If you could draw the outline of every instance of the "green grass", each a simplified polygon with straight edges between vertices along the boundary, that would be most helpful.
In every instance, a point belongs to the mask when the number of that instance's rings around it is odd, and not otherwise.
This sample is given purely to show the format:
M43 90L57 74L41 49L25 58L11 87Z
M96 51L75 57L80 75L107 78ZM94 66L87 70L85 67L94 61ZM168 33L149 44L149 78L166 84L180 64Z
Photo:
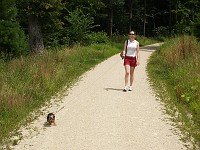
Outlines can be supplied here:
M163 101L167 109L166 111L173 116L173 121L177 122L177 126L185 133L186 133L182 140L190 140L194 138L195 139L191 141L194 143L194 149L200 145L200 83L200 45L194 37L188 36L181 36L166 42L163 46L152 55L149 61L147 70L152 84L155 89L158 93L159 98Z
M124 41L116 43L96 44L85 47L76 46L72 48L61 49L63 50L46 51L42 54L35 55L31 55L11 60L12 61L5 62L1 60L0 65L0 112L0 143L5 142L6 138L7 139L14 134L19 134L17 133L10 133L19 128L20 124L28 123L33 120L27 119L30 113L38 109L44 105L48 101L60 91L66 90L72 86L79 78L82 74L90 69L99 63L115 54L120 52L122 50ZM152 40L147 44L158 42ZM12 141L14 145L17 141ZM146 38L145 41L149 41Z

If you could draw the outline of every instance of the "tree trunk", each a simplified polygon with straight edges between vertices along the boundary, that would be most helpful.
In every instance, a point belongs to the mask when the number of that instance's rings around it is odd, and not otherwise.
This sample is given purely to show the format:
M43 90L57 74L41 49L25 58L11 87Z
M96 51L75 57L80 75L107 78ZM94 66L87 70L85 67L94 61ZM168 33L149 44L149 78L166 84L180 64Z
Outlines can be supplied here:
M145 33L146 29L146 0L144 0L144 16L143 21L144 19L143 31L144 37L146 35L146 31Z
M171 14L172 9L172 5L171 0L169 0L169 35L171 35L171 31L172 23L172 12Z
M113 5L110 10L110 14L109 25L109 36L112 37L113 31L112 32L113 28Z
M29 42L30 48L32 52L37 53L42 52L44 48L43 39L40 25L39 24L38 18L34 15L30 15L28 18L28 26Z
M133 12L132 14L133 8L133 0L130 0L130 6L131 4L130 8L130 12L129 25L129 33L132 29L132 22Z

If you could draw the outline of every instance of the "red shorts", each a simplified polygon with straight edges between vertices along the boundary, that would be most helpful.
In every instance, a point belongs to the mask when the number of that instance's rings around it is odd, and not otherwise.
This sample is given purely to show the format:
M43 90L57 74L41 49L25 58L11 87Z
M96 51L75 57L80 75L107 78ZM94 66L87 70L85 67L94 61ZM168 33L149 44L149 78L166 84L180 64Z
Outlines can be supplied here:
M124 61L124 65L128 65L132 67L136 67L137 66L137 62L136 57L133 57L125 56Z

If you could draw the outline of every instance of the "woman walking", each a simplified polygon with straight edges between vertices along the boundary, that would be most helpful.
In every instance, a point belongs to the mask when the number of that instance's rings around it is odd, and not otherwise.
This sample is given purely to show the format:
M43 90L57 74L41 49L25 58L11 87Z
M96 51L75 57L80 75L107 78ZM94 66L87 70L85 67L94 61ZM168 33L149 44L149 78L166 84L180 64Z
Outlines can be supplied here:
M140 58L139 55L139 43L136 39L135 41L135 35L134 31L132 31L129 33L130 39L126 40L124 46L123 52L122 53L124 60L125 76L125 86L123 92L132 91L132 86L134 79L134 73L135 67L139 65Z

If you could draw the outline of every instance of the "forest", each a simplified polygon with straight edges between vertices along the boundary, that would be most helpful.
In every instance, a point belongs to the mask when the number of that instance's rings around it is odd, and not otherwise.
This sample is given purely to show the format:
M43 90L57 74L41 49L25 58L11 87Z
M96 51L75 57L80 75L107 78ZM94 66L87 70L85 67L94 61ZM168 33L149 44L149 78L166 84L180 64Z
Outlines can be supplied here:
M1 0L0 9L0 38L0 55L1 59L5 59L26 55L30 53L37 53L41 52L45 49L50 49L61 46L70 46L77 43L87 45L91 43L91 41L99 42L99 37L104 36L113 37L117 35L126 35L130 30L134 30L139 35L158 38L183 34L195 35L196 37L200 37L200 32L198 29L200 26L200 0L89 0L85 1L81 0L75 0L71 1L65 0L46 0L42 1L38 0Z

